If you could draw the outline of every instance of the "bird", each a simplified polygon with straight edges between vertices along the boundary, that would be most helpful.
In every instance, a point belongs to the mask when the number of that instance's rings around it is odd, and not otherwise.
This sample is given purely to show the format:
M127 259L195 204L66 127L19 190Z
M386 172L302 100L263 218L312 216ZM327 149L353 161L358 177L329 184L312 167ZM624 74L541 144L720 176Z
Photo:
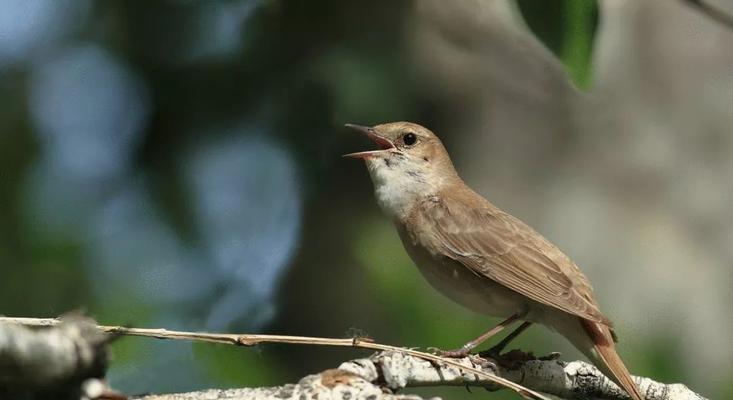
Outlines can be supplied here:
M441 351L442 356L464 357L480 344L518 320L524 322L494 349L500 349L533 323L541 324L565 337L606 375L626 391L632 400L644 400L643 396L617 352L615 344L617 340L611 321L601 312L590 282L574 262L556 246L522 221L497 207L472 189L460 178L443 143L432 131L418 124L409 122L391 122L370 127L351 124L345 126L365 135L376 144L378 149L347 154L343 156L364 160L372 181L377 204L393 221L406 252L428 283L445 296L469 309L485 315L506 318L500 324L456 350Z

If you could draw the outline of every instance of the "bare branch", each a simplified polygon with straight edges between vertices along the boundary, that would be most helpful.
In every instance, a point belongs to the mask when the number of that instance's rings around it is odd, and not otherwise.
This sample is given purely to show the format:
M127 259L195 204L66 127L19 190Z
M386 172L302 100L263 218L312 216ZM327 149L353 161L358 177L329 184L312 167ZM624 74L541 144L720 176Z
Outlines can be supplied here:
M436 355L415 350L377 343L367 339L361 338L345 339L276 335L236 334L173 331L162 329L131 328L119 326L101 326L97 328L106 333L125 335L149 337L165 339L200 341L245 346L251 346L264 343L280 343L354 347L367 349L398 352L436 363L454 366L481 377L500 386L514 391L523 397L541 400L550 400L546 396L501 377L461 363L453 359L440 357ZM51 319L29 318L0 318L0 321L6 321L33 326L47 326L57 324L59 320Z
M585 362L575 361L567 363L555 360L546 360L532 359L496 365L489 361L474 357L460 359L460 362L491 373L495 373L505 378L540 391L568 399L592 398L614 400L628 399L627 395L614 383L607 378L595 367ZM382 380L388 388L395 390L407 387L432 386L481 386L491 390L497 389L496 384L452 366L437 367L433 364L411 356L393 352L382 352L367 358L343 363L339 368L356 374L374 382ZM703 397L691 391L684 384L667 385L656 382L648 378L634 377L636 382L647 400L704 400Z
M337 369L328 370L319 374L307 376L295 384L266 388L251 388L202 391L178 394L156 395L142 397L138 400L205 400L237 399L241 400L256 399L299 399L303 398L342 399L346 398L357 399L388 400L404 399L421 400L417 395L394 395L398 390L411 387L446 386L477 386L493 390L497 388L495 383L456 367L450 366L439 367L425 360L398 352L379 352L370 357L346 362ZM532 360L520 363L510 368L496 366L464 357L460 362L491 373L496 372L510 379L518 380L537 389L568 399L589 399L624 400L628 398L616 385L606 378L594 367L586 363L576 361L568 363L553 361ZM682 385L663 385L646 378L635 378L647 400L706 400Z
M43 393L50 398L79 398L87 387L93 386L94 378L102 377L105 373L107 361L107 352L106 345L109 339L98 330L94 321L74 315L61 321L54 320L54 324L43 329L34 329L0 319L0 398L23 398L30 393Z
M362 377L346 371L337 369L330 369L315 375L310 375L302 379L296 384L291 384L275 387L262 388L218 389L176 394L153 395L136 398L136 400L221 400L226 399L249 400L284 400L315 399L345 399L394 400L422 400L421 396L396 394L388 391Z
M144 397L148 400L177 399L242 399L299 398L304 394L320 393L330 396L358 398L385 399L420 399L415 396L400 396L382 392L384 387L394 390L410 387L431 386L477 386L495 390L508 387L525 397L547 399L538 391L570 399L592 398L615 400L628 398L616 385L590 364L578 361L566 363L555 360L542 360L527 358L520 353L508 354L513 357L502 359L497 366L493 361L474 357L448 359L424 352L376 343L368 339L358 338L349 339L272 335L228 334L172 331L161 329L130 328L117 326L97 326L99 330L109 333L178 340L202 341L244 346L269 343L281 343L355 347L382 351L368 358L345 362L336 370L330 370L303 378L298 384L269 388L259 388L212 390L182 394ZM666 385L647 378L634 377L647 400L706 400L681 384ZM61 322L56 319L16 318L0 318L0 324L9 322L38 327L56 326Z
M733 29L733 16L727 13L719 8L715 6L710 4L704 0L683 0L683 2L696 9L703 14L715 21L730 29Z

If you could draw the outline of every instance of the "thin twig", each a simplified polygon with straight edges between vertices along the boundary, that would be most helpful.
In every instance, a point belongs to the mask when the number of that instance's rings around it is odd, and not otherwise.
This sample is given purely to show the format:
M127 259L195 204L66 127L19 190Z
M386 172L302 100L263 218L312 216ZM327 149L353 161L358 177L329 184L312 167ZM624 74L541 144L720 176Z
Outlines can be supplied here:
M703 0L682 0L690 6L696 9L713 20L721 24L730 29L733 29L733 16L725 12L719 8L710 4Z
M514 391L524 398L543 400L550 400L549 398L537 392L506 379L460 363L454 360L438 356L434 354L374 342L369 339L356 337L351 339L279 335L213 333L176 331L161 329L134 328L119 326L108 326L98 325L97 328L101 331L110 334L149 337L160 339L199 341L240 346L249 346L278 343L330 346L353 347L366 349L398 352L441 364L451 365L467 372L483 378L496 384ZM20 318L0 317L0 322L6 322L39 327L58 325L62 320L52 318Z

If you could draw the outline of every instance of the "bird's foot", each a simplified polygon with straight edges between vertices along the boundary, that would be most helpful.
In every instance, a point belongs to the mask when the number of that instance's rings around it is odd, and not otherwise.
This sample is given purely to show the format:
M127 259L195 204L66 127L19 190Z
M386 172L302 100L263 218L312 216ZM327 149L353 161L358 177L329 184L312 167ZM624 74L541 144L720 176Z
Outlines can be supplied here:
M483 358L486 358L499 361L502 357L502 352L506 345L502 343L500 343L495 346L483 351L479 352L478 355Z
M531 352L525 352L518 349L514 349L504 353L500 353L503 349L492 348L483 352L479 353L479 356L493 360L502 367L511 369L527 361L539 359Z
M553 352L545 356L538 357L537 359L543 361L551 361L558 360L561 356L562 354L559 352Z
M502 357L501 356L501 351L503 351L503 348L497 348L496 346L487 350L479 352L478 355L484 358L488 358L492 359L497 360Z
M430 352L441 357L450 358L462 358L466 357L470 355L471 349L463 347L458 349L450 350L444 350L434 347L429 347L428 350Z
M485 370L488 369L494 374L498 374L499 367L494 359L485 357L479 354L471 354L469 349L462 348L454 350L444 350L429 346L428 351L441 357L452 358L467 358L472 364Z
M499 371L499 367L496 360L489 358L485 358L478 354L472 354L468 356L469 360L475 365L480 367L484 370L489 369L494 375L498 375Z
M562 354L558 352L553 352L545 356L537 357L531 352L526 352L518 349L514 349L504 353L500 353L501 349L492 348L478 354L481 358L493 360L499 365L505 368L512 369L528 361L536 360L545 361L550 361L559 359Z

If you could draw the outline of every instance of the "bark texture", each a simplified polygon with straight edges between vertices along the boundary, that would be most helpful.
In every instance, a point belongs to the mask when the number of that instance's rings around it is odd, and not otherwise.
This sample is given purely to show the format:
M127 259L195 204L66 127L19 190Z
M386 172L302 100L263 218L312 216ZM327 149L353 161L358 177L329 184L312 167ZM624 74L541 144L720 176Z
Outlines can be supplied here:
M249 400L280 399L367 399L372 400L423 399L419 396L406 394L394 394L402 389L413 387L456 386L484 387L492 391L498 389L493 383L452 366L439 366L425 360L397 352L379 352L370 357L345 362L337 369L328 370L319 374L307 376L297 383L277 387L210 390L178 394L154 395L137 398L141 400L210 400L233 399ZM489 373L494 373L530 388L566 399L597 399L616 400L629 399L615 384L602 375L595 367L584 362L576 361L567 363L555 360L537 360L515 361L512 366L497 366L492 362L473 357L461 359L462 364L480 369ZM693 392L682 384L665 385L648 378L634 377L647 400L706 400L702 396Z
M99 378L103 377L106 370L108 357L107 344L109 336L100 332L92 320L76 316L63 319L56 326L40 327L30 327L0 320L0 399L37 399L46 398L60 399L73 398L77 399L87 397L87 392L99 393Z
M596 399L619 400L628 398L619 388L592 365L581 361L565 362L550 358L537 359L515 350L503 355L499 361L474 356L448 360L421 352L355 339L338 339L268 335L222 334L119 327L98 326L88 319L73 317L60 320L50 319L0 318L0 399L121 399L125 397L108 389L102 379L107 366L107 345L111 336L128 334L166 339L189 340L234 344L240 346L268 343L282 343L339 346L350 346L383 350L368 357L342 363L338 368L307 376L295 384L264 388L216 389L176 394L150 395L136 398L142 400L291 399L390 400L399 399L420 400L420 396L401 393L404 389L418 387L459 386L482 387L491 391L519 385L526 394L528 389L557 396L564 399ZM646 400L707 400L681 384L663 384L648 378L634 377ZM534 398L546 398L538 393Z

